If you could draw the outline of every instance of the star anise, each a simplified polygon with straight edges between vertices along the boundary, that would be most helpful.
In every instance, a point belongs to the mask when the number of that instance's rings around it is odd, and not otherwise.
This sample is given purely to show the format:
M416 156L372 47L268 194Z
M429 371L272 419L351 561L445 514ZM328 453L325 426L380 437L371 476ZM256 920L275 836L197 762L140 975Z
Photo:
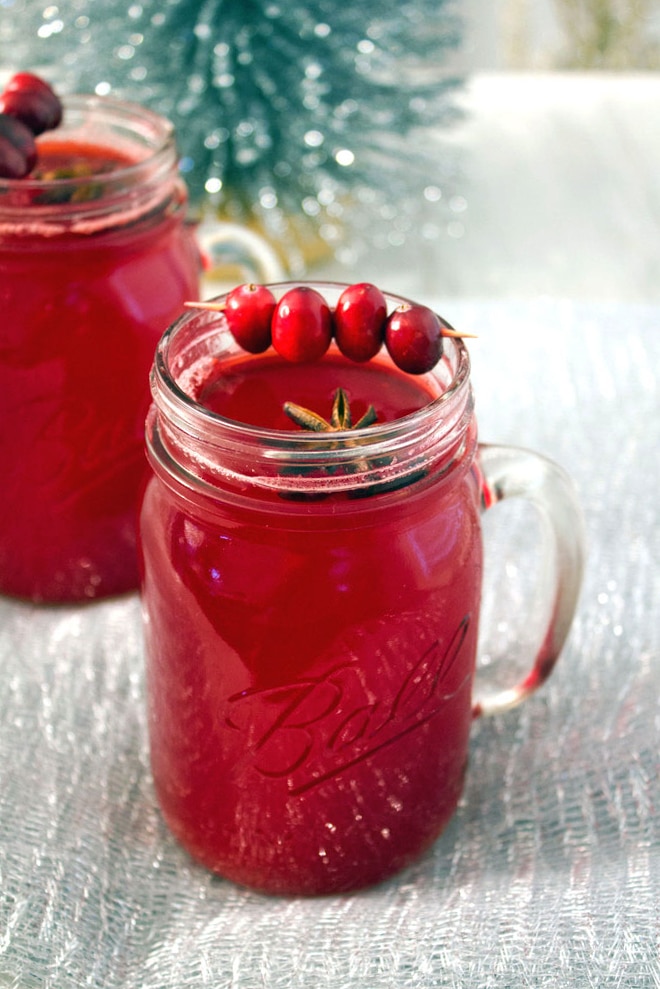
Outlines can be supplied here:
M364 428L371 425L377 421L377 416L374 408L371 404L358 421L353 425L349 401L344 390L341 386L335 393L331 415L329 421L318 414L292 402L286 402L283 407L284 411L289 418L303 429L318 432L333 432Z
M335 393L330 420L327 420L318 414L291 402L286 402L283 407L286 414L303 429L316 432L336 432L359 429L371 425L377 421L377 416L373 405L369 405L366 411L357 422L353 425L349 402L345 392L340 386ZM395 491L425 477L427 472L424 466L404 477L360 486L347 492L348 498L363 498L374 494ZM390 458L379 457L377 461L360 458L351 466L347 468L350 472L361 471L374 471L389 465ZM296 495L288 493L281 496L301 500L318 500L324 498L325 494L316 495L303 493ZM353 441L346 441L347 445L353 445ZM302 473L299 468L294 473Z

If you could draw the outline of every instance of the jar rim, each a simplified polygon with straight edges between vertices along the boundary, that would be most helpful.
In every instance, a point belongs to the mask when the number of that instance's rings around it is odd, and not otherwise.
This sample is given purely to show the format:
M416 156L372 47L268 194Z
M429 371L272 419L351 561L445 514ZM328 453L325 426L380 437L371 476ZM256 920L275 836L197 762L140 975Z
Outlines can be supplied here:
M147 424L147 445L153 463L166 464L166 473L176 474L188 489L209 483L225 486L245 485L274 491L318 495L361 488L364 492L410 483L424 473L451 473L451 468L471 457L472 444L465 441L473 418L469 355L463 340L446 338L447 347L440 363L425 377L436 384L437 396L417 410L399 418L355 429L329 433L274 429L242 423L209 410L192 396L195 382L203 381L211 365L242 352L234 341L223 313L197 309L184 314L166 330L158 345L151 373L152 406ZM269 284L277 299L294 285L314 286L331 305L346 286L338 282L298 281ZM389 310L409 300L385 292ZM394 366L386 352L381 359L384 367Z
M115 211L120 200L138 196L141 204L157 190L162 199L161 185L176 172L177 157L174 126L167 118L142 105L110 96L83 93L63 96L63 120L59 126L38 136L36 140L38 150L73 141L114 152L125 150L127 161L106 172L93 172L85 176L0 178L0 233L14 232L9 225L18 221L22 230L31 234L37 232L47 236L53 228L56 233L65 225L69 230L73 224ZM84 195L93 187L93 197Z
M281 445L283 441L301 449L323 449L328 446L328 434L304 431L294 432L257 426L231 419L209 409L192 397L179 382L168 366L168 351L177 335L192 323L209 331L209 335L221 336L231 345L230 335L223 313L206 310L193 310L182 314L163 334L156 350L152 372L152 393L156 399L159 382L169 391L170 411L187 412L209 425L243 437ZM447 385L426 406L391 421L374 423L369 426L331 433L333 444L349 437L351 441L371 437L376 441L389 435L393 429L404 427L410 421L420 422L430 417L436 418L441 410L450 403L469 385L471 366L468 348L462 339L446 337L442 361L448 367L447 356L455 361L455 368ZM267 286L278 298L291 288L303 284L312 286L322 293L333 292L339 295L348 285L339 282L314 280L271 283ZM411 299L384 291L389 311L401 304L413 304ZM220 304L226 297L226 293L208 301ZM437 314L444 325L450 325ZM429 375L434 376L435 369Z

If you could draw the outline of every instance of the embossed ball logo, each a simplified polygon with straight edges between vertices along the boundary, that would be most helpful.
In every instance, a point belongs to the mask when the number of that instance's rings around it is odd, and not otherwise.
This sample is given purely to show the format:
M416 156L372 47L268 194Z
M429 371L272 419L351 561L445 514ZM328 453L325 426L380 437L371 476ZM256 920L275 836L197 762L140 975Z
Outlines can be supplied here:
M291 795L301 794L360 763L426 725L463 691L469 696L472 674L471 664L465 661L463 648L471 621L470 615L466 615L455 630L443 640L435 639L412 661L370 664L371 674L355 659L335 664L318 676L300 679L286 685L263 689L247 689L228 698L227 727L241 733L247 748L239 772L249 766L263 778L285 781Z

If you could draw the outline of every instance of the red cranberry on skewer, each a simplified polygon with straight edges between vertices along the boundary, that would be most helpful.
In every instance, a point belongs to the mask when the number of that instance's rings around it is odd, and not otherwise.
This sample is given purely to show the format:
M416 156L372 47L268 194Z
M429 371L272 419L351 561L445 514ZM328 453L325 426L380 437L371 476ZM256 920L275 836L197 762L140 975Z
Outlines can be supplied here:
M384 337L385 322L387 317L387 305L383 293L375 286L369 283L357 283L346 288L342 293L336 305L334 317L334 333L337 346L344 355L353 361L362 362L368 361L377 354L381 347Z
M429 371L438 363L443 351L443 329L441 321L432 310L424 306L407 304L401 305L391 313L387 320L385 332L385 343L391 358L400 369L411 374L423 374Z
M9 115L0 112L0 177L18 179L25 177L33 168L37 159L37 152L33 133L23 122Z
M280 356L295 363L305 363L318 360L324 355L330 344L332 336L332 316L329 306L321 294L308 286L300 286L289 290L279 301L274 312L271 328L273 346Z
M0 97L0 111L19 120L36 135L58 126L62 118L62 105L55 92L49 84L32 73L20 72L11 77Z

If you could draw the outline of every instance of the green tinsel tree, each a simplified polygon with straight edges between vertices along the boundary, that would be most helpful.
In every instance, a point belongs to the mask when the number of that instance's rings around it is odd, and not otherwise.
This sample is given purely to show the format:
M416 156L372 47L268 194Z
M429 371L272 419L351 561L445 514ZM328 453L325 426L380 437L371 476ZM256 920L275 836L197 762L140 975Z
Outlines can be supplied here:
M452 92L457 82L446 73L447 55L460 44L460 24L452 0L364 0L358 5L335 0L157 0L61 0L55 7L39 0L5 0L0 15L0 70L39 70L64 92L76 90L113 94L141 102L170 117L176 125L184 172L195 207L210 204L235 219L256 222L277 241L293 241L292 228L341 226L361 209L402 209L416 184L442 180L442 168L419 137L422 128L443 126L455 115Z

